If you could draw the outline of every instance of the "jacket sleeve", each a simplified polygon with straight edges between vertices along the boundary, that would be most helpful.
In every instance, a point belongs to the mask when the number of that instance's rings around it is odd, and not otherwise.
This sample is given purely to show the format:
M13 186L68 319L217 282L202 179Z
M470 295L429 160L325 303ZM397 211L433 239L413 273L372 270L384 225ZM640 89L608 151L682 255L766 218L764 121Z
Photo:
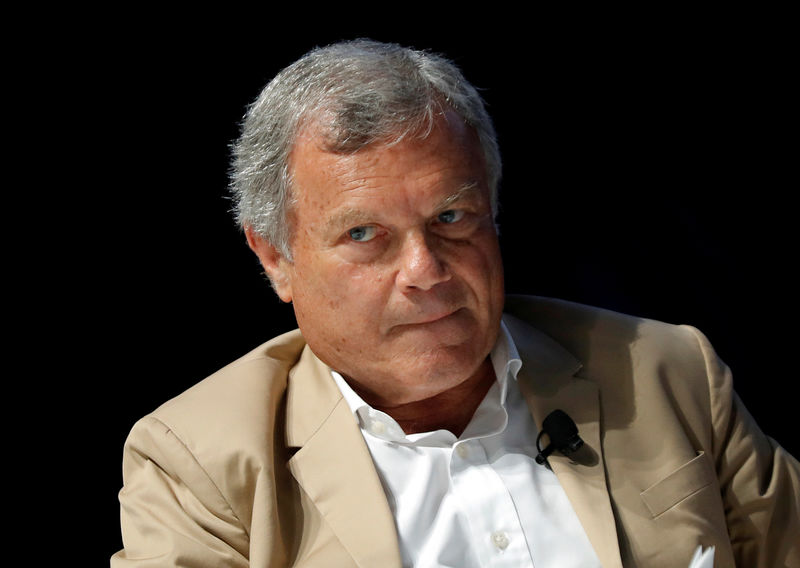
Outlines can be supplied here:
M145 417L134 426L126 442L123 457L123 488L120 493L121 523L124 548L111 558L111 568L183 566L248 567L249 535L218 488L191 452L169 427L154 417Z
M734 391L730 371L718 357L705 337L694 329L705 358L709 377L715 463L726 514L728 529L737 566L770 567L800 567L800 467L799 462L773 440L763 434Z

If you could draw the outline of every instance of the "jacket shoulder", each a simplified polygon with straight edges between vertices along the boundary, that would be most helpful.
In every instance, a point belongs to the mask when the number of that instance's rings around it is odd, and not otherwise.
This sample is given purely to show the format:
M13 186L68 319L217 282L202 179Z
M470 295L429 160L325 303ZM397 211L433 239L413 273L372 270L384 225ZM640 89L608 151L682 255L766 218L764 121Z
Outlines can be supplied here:
M269 424L265 423L284 397L289 371L296 364L306 343L298 329L276 337L249 352L160 406L148 416L163 423L188 445L211 440L210 447L214 447L220 436L242 439L256 432L263 436L264 430L261 426L271 429ZM200 448L188 448L193 451Z
M122 566L125 559L156 557L170 564L182 554L201 554L213 565L246 566L248 558L262 557L272 564L284 565L286 552L279 536L266 530L277 511L292 492L285 469L276 465L287 459L284 438L285 395L288 375L297 364L306 344L298 330L275 338L228 365L161 406L135 424L126 441L123 457L124 486L120 494L122 530L125 547L112 561ZM252 531L259 531L264 537L251 541L249 537Z
M230 479L226 472L234 464L247 463L258 468L268 466L275 453L283 451L283 418L288 374L297 362L305 346L305 342L298 329L270 340L191 387L138 421L133 427L126 443L126 451L133 450L142 453L159 452L158 447L174 437L185 450L187 455L214 480Z
M602 308L559 299L534 296L509 296L506 301L506 311L554 339L586 364L592 361L599 355L611 356L614 352L629 352L647 349L651 359L657 359L658 355L680 360L691 359L695 363L705 364L702 350L707 341L701 333L691 326L674 324L626 314Z
M599 387L607 419L606 427L625 428L630 427L635 414L646 415L648 405L678 404L684 408L688 429L697 432L704 447L710 447L711 417L714 391L731 391L730 376L704 336L692 326L677 325L620 313L609 310L556 299L532 297L514 297L507 304L508 312L548 336L580 361L581 367L576 376L592 381Z

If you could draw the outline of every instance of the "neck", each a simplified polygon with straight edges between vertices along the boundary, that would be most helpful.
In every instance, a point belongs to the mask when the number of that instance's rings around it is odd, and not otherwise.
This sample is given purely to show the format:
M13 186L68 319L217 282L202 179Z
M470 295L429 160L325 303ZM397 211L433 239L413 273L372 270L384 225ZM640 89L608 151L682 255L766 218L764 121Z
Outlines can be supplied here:
M496 378L489 358L487 357L477 371L467 380L448 390L426 399L398 405L390 405L372 404L373 408L386 413L398 423L406 434L411 434L442 429L450 431L457 437L461 435Z

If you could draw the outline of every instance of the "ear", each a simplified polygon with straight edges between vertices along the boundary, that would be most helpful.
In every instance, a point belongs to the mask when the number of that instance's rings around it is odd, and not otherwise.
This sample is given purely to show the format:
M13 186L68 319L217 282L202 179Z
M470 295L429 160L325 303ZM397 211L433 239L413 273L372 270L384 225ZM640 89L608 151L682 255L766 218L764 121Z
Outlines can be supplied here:
M245 228L246 238L249 246L258 257L274 289L281 300L288 303L292 301L292 278L291 263L266 239L255 232L250 226Z

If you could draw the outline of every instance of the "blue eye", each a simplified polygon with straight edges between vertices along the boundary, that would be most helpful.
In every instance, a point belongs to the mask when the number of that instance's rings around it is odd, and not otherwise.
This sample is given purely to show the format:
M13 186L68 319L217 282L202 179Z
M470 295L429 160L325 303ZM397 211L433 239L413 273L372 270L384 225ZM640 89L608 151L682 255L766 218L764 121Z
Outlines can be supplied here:
M372 240L376 235L376 231L375 227L365 226L360 226L351 229L347 231L348 236L354 241L359 242L366 242Z
M449 224L455 223L461 220L464 216L464 211L458 210L448 210L443 212L438 215L437 220L442 223Z

